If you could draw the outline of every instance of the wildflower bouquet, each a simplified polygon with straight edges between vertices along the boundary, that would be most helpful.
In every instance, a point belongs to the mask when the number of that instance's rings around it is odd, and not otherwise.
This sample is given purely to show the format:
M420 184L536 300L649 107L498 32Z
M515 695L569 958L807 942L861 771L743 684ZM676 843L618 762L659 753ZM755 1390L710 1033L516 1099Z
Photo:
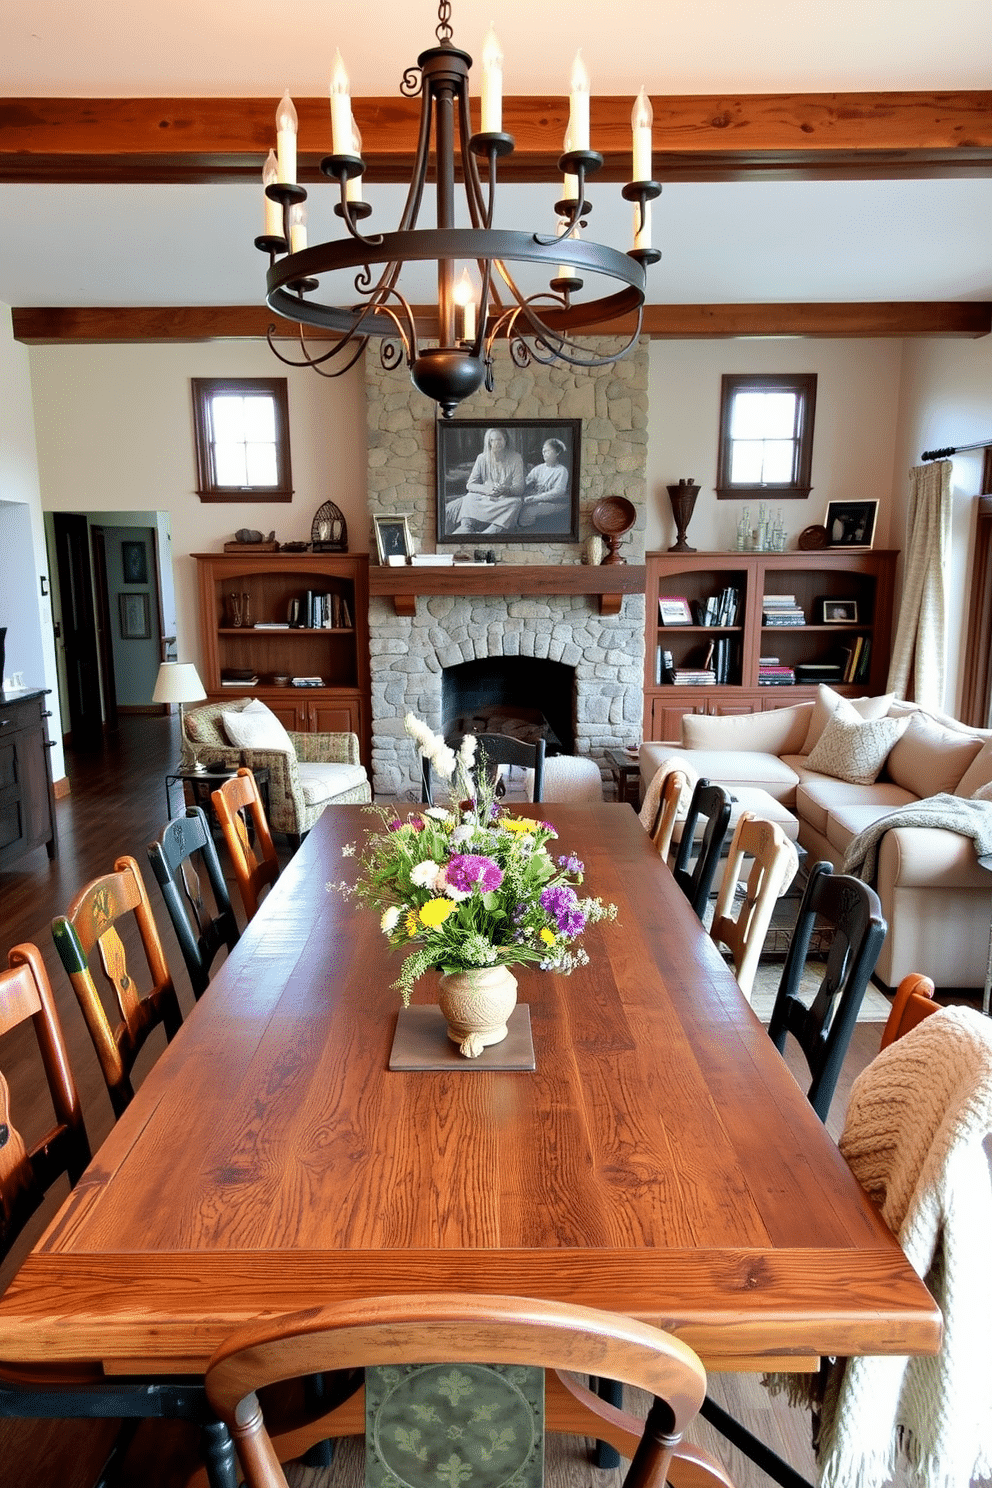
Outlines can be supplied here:
M551 823L511 816L494 803L495 779L482 767L473 781L477 740L466 734L457 755L411 713L404 724L439 778L453 782L451 806L426 808L403 823L389 808L366 808L381 819L385 831L371 837L361 859L356 883L328 884L381 914L381 928L393 947L410 950L395 984L408 1006L413 985L429 967L451 972L489 966L536 963L543 969L567 973L590 960L578 942L588 924L616 917L616 906L575 893L583 878L583 864L572 854L553 855L548 845L558 837ZM356 854L353 844L344 850L347 857Z

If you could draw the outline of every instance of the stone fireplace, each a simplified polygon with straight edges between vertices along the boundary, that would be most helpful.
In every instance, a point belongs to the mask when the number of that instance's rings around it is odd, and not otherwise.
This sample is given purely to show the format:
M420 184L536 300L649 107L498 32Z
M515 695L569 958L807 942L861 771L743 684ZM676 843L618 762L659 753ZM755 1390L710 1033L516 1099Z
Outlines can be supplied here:
M574 570L556 593L554 569L574 569L593 530L589 514L600 496L623 495L634 504L639 515L621 550L630 564L643 564L647 409L647 343L641 342L624 362L588 371L534 365L517 370L501 349L494 396L479 393L462 405L465 418L581 418L581 543L496 544L495 593L479 592L468 582L465 594L450 592L450 569L444 570L447 592L431 593L430 568L416 571L423 582L410 613L401 614L382 588L370 603L373 777L376 796L420 800L420 760L402 725L405 712L413 711L438 733L463 711L475 711L480 688L500 673L501 704L544 712L563 752L592 756L605 772L605 750L641 739L644 652L644 593L624 593L617 614L602 614L596 593L577 592ZM406 515L418 551L435 549L435 440L432 410L403 372L385 372L371 355L366 358L369 454L368 491L370 513ZM542 593L513 593L512 567L542 566ZM464 707L451 714L452 693L462 682Z

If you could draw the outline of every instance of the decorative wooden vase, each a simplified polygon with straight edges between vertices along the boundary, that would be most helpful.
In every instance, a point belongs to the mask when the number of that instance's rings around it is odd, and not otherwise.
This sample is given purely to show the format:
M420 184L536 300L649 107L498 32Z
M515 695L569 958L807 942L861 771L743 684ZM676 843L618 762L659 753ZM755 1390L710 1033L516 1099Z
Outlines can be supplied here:
M508 1034L507 1021L517 1002L517 981L505 965L496 965L440 975L438 1004L446 1020L449 1039L458 1045L461 1054L469 1058L478 1057L485 1047L501 1042Z
M668 485L667 488L677 529L677 542L668 550L672 552L693 552L698 551L686 542L686 533L700 488L690 480L680 480L677 485Z

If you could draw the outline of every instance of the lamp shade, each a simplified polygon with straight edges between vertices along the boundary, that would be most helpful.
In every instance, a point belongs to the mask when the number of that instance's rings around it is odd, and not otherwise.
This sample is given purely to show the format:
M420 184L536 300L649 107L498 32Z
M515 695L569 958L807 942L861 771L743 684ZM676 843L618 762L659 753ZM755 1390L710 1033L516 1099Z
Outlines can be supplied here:
M181 704L204 699L207 695L193 663L163 662L160 666L152 699L154 703L171 704Z

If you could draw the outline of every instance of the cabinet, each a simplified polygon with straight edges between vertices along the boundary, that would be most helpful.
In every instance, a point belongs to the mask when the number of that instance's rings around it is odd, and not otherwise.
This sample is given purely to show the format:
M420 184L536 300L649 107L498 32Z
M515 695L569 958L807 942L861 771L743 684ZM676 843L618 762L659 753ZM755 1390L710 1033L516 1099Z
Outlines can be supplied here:
M367 769L370 762L370 697L368 615L368 555L275 552L250 554L197 554L204 686L211 701L250 696L261 698L290 730L306 732L356 732ZM328 598L312 608L325 610L333 625L290 624L290 617L308 619L306 595ZM274 681L276 677L320 677L320 685L304 688ZM222 676L250 670L259 681L224 686ZM251 623L234 624L238 612Z
M50 859L57 857L57 835L48 737L45 720L52 715L44 706L47 690L40 689L14 695L0 693L0 869L4 869L35 848L45 845Z
M850 654L869 645L864 675L856 684L826 679L841 693L852 695L883 692L890 658L896 550L829 550L775 554L653 552L647 555L645 676L643 733L646 739L680 740L682 717L687 713L744 713L787 706L816 696L815 682L765 686L759 683L759 661L774 656L780 666L845 664ZM659 599L685 599L695 623L711 598L731 589L737 600L732 624L661 624ZM677 685L663 680L658 658L669 650L676 670L703 669L711 645L723 644L726 680L714 685ZM803 625L765 625L763 600L766 595L793 596L806 617ZM827 623L824 619L824 600L841 601L845 620Z

